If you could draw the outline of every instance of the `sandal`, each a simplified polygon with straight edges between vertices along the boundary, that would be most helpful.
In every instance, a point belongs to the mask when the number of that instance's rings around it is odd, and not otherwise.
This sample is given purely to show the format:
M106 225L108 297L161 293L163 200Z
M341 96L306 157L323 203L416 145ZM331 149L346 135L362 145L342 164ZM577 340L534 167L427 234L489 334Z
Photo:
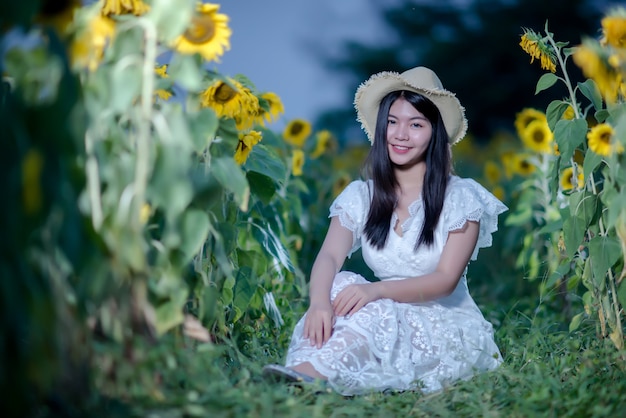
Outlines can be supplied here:
M298 372L290 368L276 364L271 364L263 367L262 371L264 376L271 377L284 381L291 383L313 383L317 380L311 376Z

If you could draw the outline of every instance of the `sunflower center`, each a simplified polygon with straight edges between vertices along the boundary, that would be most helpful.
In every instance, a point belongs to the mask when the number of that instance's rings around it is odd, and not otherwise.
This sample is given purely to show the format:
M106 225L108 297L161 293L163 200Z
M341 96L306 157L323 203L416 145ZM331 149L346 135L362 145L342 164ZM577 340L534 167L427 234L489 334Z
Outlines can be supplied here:
M600 141L605 144L607 144L607 145L611 143L611 133L609 132L603 132L599 137Z
M303 130L304 128L303 124L299 123L294 123L291 128L291 130L290 130L292 135L295 136L299 135Z
M185 31L184 36L186 40L193 44L204 44L211 40L214 37L216 29L215 24L209 15L197 15L192 17L190 27Z
M223 104L226 103L235 97L238 92L227 84L222 82L215 90L214 99L217 103Z
M533 133L532 138L535 143L540 144L544 143L545 142L544 140L545 138L543 132L540 130L535 130Z

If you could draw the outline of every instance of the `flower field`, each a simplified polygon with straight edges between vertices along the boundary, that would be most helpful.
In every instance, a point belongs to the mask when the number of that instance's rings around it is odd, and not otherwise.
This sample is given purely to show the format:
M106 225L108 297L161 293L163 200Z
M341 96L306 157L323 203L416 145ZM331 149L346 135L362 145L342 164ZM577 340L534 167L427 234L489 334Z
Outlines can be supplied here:
M265 363L282 361L294 323L307 308L307 276L327 228L328 205L351 180L358 178L368 145L343 146L333 132L303 119L282 120L285 108L273 91L260 91L246 75L220 73L219 59L230 50L229 16L220 12L220 5L189 0L103 0L91 2L26 0L1 8L2 61L0 170L5 201L1 208L2 247L0 292L1 410L4 416L146 416L178 417L201 416L614 416L626 406L626 354L624 343L626 224L626 9L610 9L598 25L599 37L563 41L548 28L522 28L518 48L546 72L537 82L536 93L557 89L563 97L539 109L521 106L514 125L483 143L469 136L451 149L457 173L475 178L509 206L493 243L469 269L470 288L494 327L505 361L500 369L460 383L439 394L388 393L349 398L311 388L290 387L264 380L259 372ZM357 254L346 263L370 277ZM580 70L585 78L575 81L572 69ZM286 128L276 130L279 119Z

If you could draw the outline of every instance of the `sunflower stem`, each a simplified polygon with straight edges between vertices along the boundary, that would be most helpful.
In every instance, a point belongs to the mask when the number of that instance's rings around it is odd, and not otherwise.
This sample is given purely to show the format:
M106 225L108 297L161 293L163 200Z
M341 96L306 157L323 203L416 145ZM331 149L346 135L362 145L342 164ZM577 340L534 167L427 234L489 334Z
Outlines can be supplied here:
M140 212L145 200L145 196L149 174L149 155L150 149L149 145L150 129L152 117L154 82L155 77L154 68L156 60L157 43L156 30L153 23L146 19L138 19L138 23L142 26L144 33L145 50L142 71L142 77L141 104L136 147L136 161L134 187L135 197L132 217L134 225L140 225Z
M98 231L102 225L103 221L103 212L101 198L101 194L98 162L94 155L93 144L93 136L91 130L88 129L85 133L85 149L87 157L86 166L86 172L88 193L91 209L91 217L94 230Z

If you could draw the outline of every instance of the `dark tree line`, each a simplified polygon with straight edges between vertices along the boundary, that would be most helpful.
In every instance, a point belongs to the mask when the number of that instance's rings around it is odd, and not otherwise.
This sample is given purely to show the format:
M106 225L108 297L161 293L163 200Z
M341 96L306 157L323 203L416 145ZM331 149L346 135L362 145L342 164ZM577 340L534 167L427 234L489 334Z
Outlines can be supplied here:
M372 0L371 7L378 9L387 27L387 33L381 33L380 42L374 45L351 41L346 42L340 53L333 56L322 53L328 67L347 76L345 106L325 112L318 120L318 125L332 129L337 132L342 142L363 137L354 121L353 96L356 87L371 74L385 70L401 72L416 65L424 65L436 70L445 87L455 92L466 109L471 134L479 140L487 140L496 129L512 129L515 114L527 106L542 107L558 93L557 89L534 96L536 82L544 72L536 61L530 65L530 58L518 45L524 27L543 33L546 22L557 40L570 42L570 46L578 45L583 35L597 36L601 17L611 4L601 0L471 0L463 2L402 0L387 8ZM573 64L568 67L575 80L581 78L580 74Z

